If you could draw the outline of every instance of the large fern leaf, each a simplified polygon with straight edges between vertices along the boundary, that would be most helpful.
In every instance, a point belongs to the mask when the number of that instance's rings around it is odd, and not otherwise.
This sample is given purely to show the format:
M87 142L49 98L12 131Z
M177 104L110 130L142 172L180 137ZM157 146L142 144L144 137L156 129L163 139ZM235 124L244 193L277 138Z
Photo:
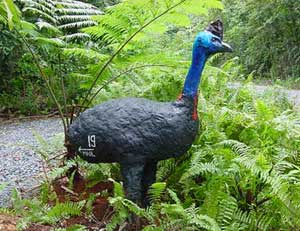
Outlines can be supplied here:
M90 4L79 1L71 0L56 0L58 1L50 0L20 0L24 5L22 10L26 16L29 12L32 19L32 15L35 15L35 23L41 28L46 28L54 30L58 33L57 28L60 32L58 34L62 33L65 35L60 38L68 40L80 39L89 38L87 34L78 32L82 28L98 24L93 20L93 16L98 15L104 13L98 9L94 6Z

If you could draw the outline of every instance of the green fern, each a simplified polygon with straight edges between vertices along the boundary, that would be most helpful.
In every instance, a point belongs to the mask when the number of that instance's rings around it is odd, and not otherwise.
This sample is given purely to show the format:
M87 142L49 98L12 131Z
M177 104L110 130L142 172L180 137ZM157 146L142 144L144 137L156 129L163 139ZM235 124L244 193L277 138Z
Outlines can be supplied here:
M60 0L56 1L50 0L23 0L21 1L24 5L22 10L25 15L35 15L40 19L35 22L40 30L45 29L52 31L55 35L60 37L60 38L68 41L76 39L90 38L87 34L83 33L78 33L79 30L85 27L96 25L96 21L93 20L93 16L97 15L102 14L102 11L90 4L79 1L71 0Z
M220 226L222 230L226 230L229 225L230 227L232 223L237 209L237 200L232 197L226 197L224 198L220 198L219 203L218 209L218 213L217 220L219 225L220 223Z
M205 158L206 155L208 155L209 150L202 148L200 150L193 153L191 158L190 165L189 169L185 172L181 179L181 181L183 181L189 178L192 178L196 176L208 174L216 174L220 173L220 170L218 164L218 160L216 159L214 159L210 162L205 163L206 159Z
M251 151L247 145L243 143L236 140L225 140L221 142L217 145L224 145L224 147L229 147L234 152L240 156L243 156L247 154Z
M50 224L54 225L60 220L73 216L78 216L82 213L82 209L84 205L84 201L76 203L74 202L57 203L52 207L45 203L44 203L36 198L32 199L22 199L16 189L13 193L13 203L14 207L13 208L16 214L23 217L18 221L17 226L19 229L24 229L29 226L30 223L40 222L46 224Z
M81 215L83 206L84 204L82 203L66 202L64 203L59 203L57 204L53 207L48 210L45 215L41 217L41 221L46 222L44 223L54 224L60 220L67 217L73 216L77 216Z
M174 171L176 167L176 163L175 159L171 158L173 159L164 160L159 162L158 165L158 170L156 174L157 181L162 181L166 180L171 173L174 172Z
M2 23L9 26L7 27L11 30L15 27L20 27L21 25L20 12L18 8L14 3L12 0L4 0L0 2L0 23Z
M152 184L149 189L148 192L148 196L149 194L150 199L152 202L156 202L161 200L161 197L164 192L166 188L166 183L164 182L157 182L153 184Z
M113 180L112 180L114 184L114 197L109 198L109 202L114 208L115 212L109 221L109 222L106 226L106 230L110 231L114 230L117 226L123 224L129 216L129 212L127 208L124 206L123 201L125 200L125 196L123 190L123 188L121 184Z

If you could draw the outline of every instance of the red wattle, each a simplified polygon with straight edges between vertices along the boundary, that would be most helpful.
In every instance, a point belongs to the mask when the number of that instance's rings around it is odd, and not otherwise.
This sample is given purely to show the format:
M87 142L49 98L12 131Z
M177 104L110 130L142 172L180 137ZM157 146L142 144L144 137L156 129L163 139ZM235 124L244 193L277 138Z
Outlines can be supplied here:
M198 96L197 94L194 98L194 105L192 117L193 120L198 120L197 108L198 104Z
M181 92L177 98L177 100L181 100L183 96L183 94Z

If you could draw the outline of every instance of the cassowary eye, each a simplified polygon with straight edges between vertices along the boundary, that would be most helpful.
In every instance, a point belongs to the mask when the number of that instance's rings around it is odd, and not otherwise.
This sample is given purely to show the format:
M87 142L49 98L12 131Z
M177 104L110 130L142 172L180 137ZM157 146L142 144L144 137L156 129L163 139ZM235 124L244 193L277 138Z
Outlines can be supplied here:
M213 42L217 42L218 40L218 39L214 37L210 40Z

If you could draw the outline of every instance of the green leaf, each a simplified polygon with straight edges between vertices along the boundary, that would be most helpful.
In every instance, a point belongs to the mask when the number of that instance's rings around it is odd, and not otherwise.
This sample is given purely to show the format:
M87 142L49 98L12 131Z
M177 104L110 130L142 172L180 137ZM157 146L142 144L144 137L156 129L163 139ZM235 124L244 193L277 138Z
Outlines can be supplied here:
M36 37L35 39L40 46L43 47L47 48L50 47L62 47L66 45L65 42L58 38L50 38L40 37Z
M122 185L118 182L110 178L109 180L113 182L114 188L114 197L120 197L124 198L125 197Z
M163 18L166 23L174 24L174 25L183 27L188 26L192 23L191 22L190 19L186 13L187 12L180 13L175 11L171 13L164 16Z
M204 6L208 8L224 9L224 6L221 1L217 0L207 0L204 2Z
M149 190L148 191L149 196L152 201L159 201L161 198L163 192L165 191L166 187L166 183L164 182L157 182L151 185Z
M198 16L203 15L208 15L208 8L204 6L203 2L198 0L193 0L191 1L187 1L187 2L183 4L183 6L179 9L181 13L196 15Z
M29 35L33 37L43 36L35 29L37 29L35 25L36 24L31 23L27 21L21 20L21 24L22 30L21 32L24 34Z
M9 29L11 30L15 27L13 26L19 26L20 24L20 12L17 7L14 3L13 0L2 0L3 2L1 3L5 5L4 6L6 13L6 18Z
M148 26L145 30L145 31L153 33L162 34L167 31L167 26L163 23L152 23L152 24Z

